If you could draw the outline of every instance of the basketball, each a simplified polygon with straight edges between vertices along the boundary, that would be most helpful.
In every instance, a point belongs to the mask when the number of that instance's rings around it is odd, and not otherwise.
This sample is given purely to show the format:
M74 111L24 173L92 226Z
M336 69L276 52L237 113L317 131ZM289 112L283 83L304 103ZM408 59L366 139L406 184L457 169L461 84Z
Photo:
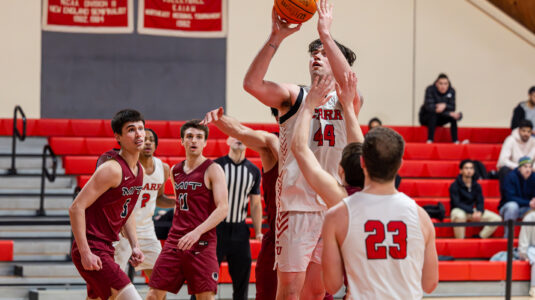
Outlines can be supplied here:
M292 24L299 24L305 22L311 18L315 14L316 10L316 0L275 0L275 9L280 18L285 21Z

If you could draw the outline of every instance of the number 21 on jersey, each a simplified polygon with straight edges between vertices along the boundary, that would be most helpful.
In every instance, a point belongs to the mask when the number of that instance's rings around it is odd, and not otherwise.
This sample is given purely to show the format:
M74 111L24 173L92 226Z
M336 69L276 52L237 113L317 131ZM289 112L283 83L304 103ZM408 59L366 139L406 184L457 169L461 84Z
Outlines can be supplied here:
M390 246L381 246L385 239L385 225L380 220L368 220L364 226L365 231L370 233L366 239L366 243L367 259L387 259L387 252L390 257L394 259L405 259L407 255L407 227L405 223L401 221L391 221L386 224L386 232L392 233L392 240L394 245Z

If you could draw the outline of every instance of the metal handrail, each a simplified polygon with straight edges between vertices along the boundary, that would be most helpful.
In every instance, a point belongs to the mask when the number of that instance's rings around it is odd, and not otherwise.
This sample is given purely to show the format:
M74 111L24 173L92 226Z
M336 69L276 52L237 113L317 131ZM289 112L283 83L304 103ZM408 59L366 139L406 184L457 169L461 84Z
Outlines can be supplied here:
M49 145L45 145L43 148L42 159L41 185L40 196L40 206L36 213L38 217L39 216L45 216L44 204L45 184L45 176L50 182L54 182L56 177L57 167L58 162L57 157ZM49 172L46 164L47 160L46 160L49 155L52 159L52 173ZM47 154L48 151L48 156Z
M22 109L18 104L14 109L13 118L13 124L12 143L11 164L11 168L7 170L9 175L16 175L17 173L15 164L16 150L16 140L17 138L22 141L24 141L26 137L27 120L25 114ZM22 131L22 135L18 129L17 112L21 115L23 126Z

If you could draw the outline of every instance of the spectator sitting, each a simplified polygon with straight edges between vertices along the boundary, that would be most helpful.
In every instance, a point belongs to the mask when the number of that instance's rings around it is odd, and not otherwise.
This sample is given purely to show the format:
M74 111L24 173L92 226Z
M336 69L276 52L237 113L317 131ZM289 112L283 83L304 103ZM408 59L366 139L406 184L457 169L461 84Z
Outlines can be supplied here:
M450 122L450 129L452 141L459 144L457 132L457 121L461 120L462 116L461 112L455 112L456 108L456 94L454 89L451 84L447 75L441 73L435 81L433 85L431 85L426 88L424 104L421 107L419 113L419 120L422 126L428 126L428 135L427 142L432 143L434 139L434 133L436 126L442 126Z
M487 222L500 222L502 219L498 214L484 209L484 200L481 186L474 177L475 172L474 167L474 163L470 160L463 160L460 164L460 174L450 187L451 215L452 222L480 221ZM493 234L498 226L485 226L478 235L473 236L477 238L488 238ZM462 240L465 236L465 227L454 227L454 237Z
M529 293L530 297L535 297L535 269L534 265L535 261L535 226L521 226L518 243L518 251L519 255L522 260L529 260L531 267L531 279ZM523 218L523 222L535 222L535 212L530 212Z
M525 120L529 120L533 123L535 123L535 86L532 86L527 93L529 97L527 101L523 101L516 106L513 112L513 116L511 122L511 129L514 129L520 126L520 121Z
M512 219L515 220L521 217L531 208L535 208L535 174L533 174L532 165L532 158L525 156L519 159L519 166L513 171L509 173L505 179L504 186L504 193L500 202L499 211L505 221ZM507 229L504 236L507 237Z
M382 123L380 119L376 117L375 117L371 119L370 120L368 124L368 129L370 130L377 127L381 127L382 125Z
M500 183L500 188L502 199L505 194L504 187L504 180L509 172L518 167L518 162L521 157L526 156L533 160L535 157L535 138L530 135L533 129L533 123L528 120L523 120L519 122L519 127L513 130L510 136L507 137L504 142L500 153L497 165L498 172L498 176Z

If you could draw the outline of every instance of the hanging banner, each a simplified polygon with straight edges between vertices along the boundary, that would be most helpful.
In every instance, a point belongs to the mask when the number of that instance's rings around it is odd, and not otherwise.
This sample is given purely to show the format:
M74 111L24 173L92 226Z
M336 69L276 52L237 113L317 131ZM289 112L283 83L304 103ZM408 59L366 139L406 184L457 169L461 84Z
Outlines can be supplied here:
M48 31L87 33L133 33L133 0L43 0L43 4L42 29Z
M142 34L161 35L185 37L210 38L225 37L227 30L227 0L139 0L138 19L138 32Z

